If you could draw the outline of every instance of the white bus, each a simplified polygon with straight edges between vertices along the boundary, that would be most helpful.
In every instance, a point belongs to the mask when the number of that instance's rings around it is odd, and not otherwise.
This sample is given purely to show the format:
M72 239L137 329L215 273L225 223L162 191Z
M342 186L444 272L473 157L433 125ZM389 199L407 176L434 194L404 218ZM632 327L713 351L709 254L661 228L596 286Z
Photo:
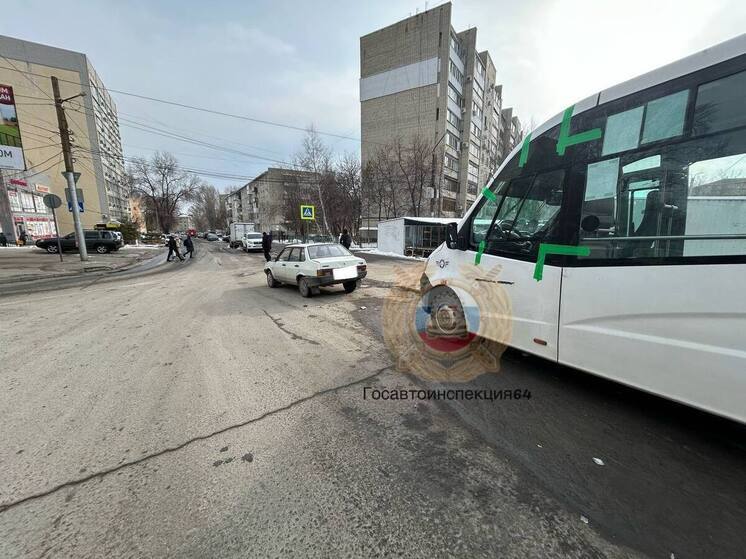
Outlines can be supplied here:
M746 34L586 98L537 128L503 163L489 185L490 194L480 196L458 224L450 224L448 241L430 256L422 282L425 289L442 286L464 274L463 264L474 263L482 247L477 271L500 267L499 275L484 282L506 292L512 308L512 332L509 344L524 351L746 423ZM547 254L540 282L534 279L540 244L587 247L588 255ZM474 303L460 300L462 308Z

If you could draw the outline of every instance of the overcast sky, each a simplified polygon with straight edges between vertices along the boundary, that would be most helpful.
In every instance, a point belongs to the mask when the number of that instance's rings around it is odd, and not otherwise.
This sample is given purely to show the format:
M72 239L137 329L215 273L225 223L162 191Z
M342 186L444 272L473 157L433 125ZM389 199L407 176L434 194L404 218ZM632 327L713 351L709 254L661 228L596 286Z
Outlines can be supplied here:
M359 138L359 37L424 9L426 4L408 0L346 1L152 1L65 1L11 0L3 4L0 33L86 53L107 87L304 127L312 123L320 130ZM737 35L746 31L746 3L742 0L626 0L615 2L600 0L539 1L459 0L452 3L455 30L476 26L478 48L489 50L498 70L498 82L503 84L504 106L514 106L522 122L538 124L574 102L604 88ZM120 115L258 156L288 162L303 138L300 132L180 109L114 94ZM121 126L125 156L150 155L156 149L172 151L189 168L213 170L249 177L278 162L206 149ZM359 152L359 141L326 138L335 152ZM241 180L210 180L221 189Z

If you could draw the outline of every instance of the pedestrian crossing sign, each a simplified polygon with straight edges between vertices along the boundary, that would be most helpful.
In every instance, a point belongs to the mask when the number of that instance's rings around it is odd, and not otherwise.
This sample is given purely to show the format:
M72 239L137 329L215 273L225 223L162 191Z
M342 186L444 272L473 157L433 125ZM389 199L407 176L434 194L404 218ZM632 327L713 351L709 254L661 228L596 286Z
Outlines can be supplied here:
M300 205L301 215L301 219L306 220L315 220L315 206L311 205Z

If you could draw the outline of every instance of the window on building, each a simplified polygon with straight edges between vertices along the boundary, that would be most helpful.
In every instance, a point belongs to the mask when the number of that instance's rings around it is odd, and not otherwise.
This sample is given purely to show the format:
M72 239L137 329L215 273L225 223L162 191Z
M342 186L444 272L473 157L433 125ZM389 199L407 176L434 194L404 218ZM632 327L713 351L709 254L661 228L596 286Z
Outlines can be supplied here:
M457 136L452 133L449 131L447 132L446 133L446 141L447 145L448 145L454 149L459 150L460 148L460 141Z
M448 108L448 113L447 118L448 122L455 126L457 129L461 130L462 122L459 116L458 116L453 112L449 109Z
M453 157L446 153L444 157L444 166L448 169L457 172L459 171L459 163L458 159Z
M464 78L463 74L452 60L449 60L449 76L455 80L459 85L463 86L464 82Z
M471 161L469 161L468 166L468 175L469 179L475 182L478 182L478 175L479 169L477 165L476 165Z
M458 182L454 180L447 177L444 180L443 187L445 191L456 193L458 192Z
M21 203L20 198L18 194L18 191L14 190L8 190L8 196L9 198L11 211L18 212L22 211Z
M449 83L448 88L448 97L459 106L462 106L462 97L454 87Z
M478 143L471 139L470 144L470 155L473 155L478 158L480 153L480 146Z
M481 128L480 128L478 123L473 120L472 119L471 126L471 131L478 139L481 135Z
M35 208L34 204L33 197L30 193L23 191L18 191L21 207L21 211L26 212L35 212Z
M484 92L483 88L481 87L479 83L475 81L473 84L473 87L474 93L478 95L480 102L483 100Z
M451 212L455 212L456 210L456 201L451 199L445 198L442 201L442 207L443 211Z

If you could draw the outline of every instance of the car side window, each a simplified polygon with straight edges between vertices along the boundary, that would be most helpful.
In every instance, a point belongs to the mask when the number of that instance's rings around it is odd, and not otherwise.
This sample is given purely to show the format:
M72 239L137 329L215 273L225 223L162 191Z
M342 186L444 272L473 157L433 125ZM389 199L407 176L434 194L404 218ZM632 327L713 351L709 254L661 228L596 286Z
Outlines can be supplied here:
M299 251L299 260L300 262L304 262L306 258L305 257L305 248L300 248Z
M284 249L280 254L277 259L279 261L288 261L289 256L291 251L291 249Z
M97 239L98 237L98 232L96 231L85 231L84 233L84 237L87 239Z
M301 249L296 248L292 248L294 249L291 249L288 257L288 261L291 262L298 262L299 260L299 250Z

